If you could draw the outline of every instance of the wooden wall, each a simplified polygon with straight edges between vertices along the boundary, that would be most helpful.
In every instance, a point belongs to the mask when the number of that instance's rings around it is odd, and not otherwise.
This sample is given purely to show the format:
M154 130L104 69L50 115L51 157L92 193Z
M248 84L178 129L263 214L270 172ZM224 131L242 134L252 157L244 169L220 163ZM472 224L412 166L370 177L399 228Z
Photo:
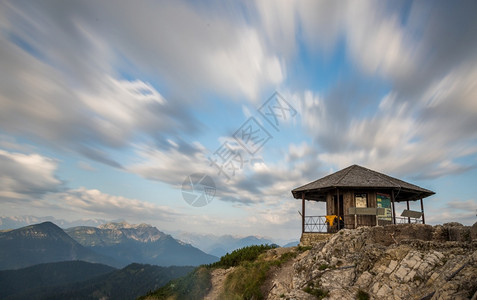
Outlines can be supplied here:
M356 190L340 190L339 194L343 196L343 200L344 216L342 216L345 224L345 228L354 228L355 224L355 216L348 214L350 206L351 208L356 206L354 194L357 193L367 193L367 207L377 207L376 191ZM376 216L359 215L357 218L358 227L361 226L376 226ZM327 215L337 215L336 206L333 200L333 196L336 196L336 191L328 193L326 198L327 202Z

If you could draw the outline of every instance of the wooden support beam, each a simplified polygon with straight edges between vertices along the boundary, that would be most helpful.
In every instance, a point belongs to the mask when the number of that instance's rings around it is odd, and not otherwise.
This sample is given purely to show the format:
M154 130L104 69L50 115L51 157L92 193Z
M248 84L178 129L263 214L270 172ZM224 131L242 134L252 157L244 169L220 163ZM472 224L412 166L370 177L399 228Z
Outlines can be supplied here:
M354 229L357 229L358 227L357 219L356 210L354 212ZM356 207L356 196L353 197L354 207Z
M424 225L425 223L425 218L424 211L423 200L421 197L420 201L421 205L422 219Z
M406 201L407 205L407 210L410 210L409 201L409 200ZM411 223L410 218L409 216L408 218L408 224L410 224Z
M306 232L305 231L305 193L302 193L302 233Z
M392 189L391 194L392 210L393 220L393 224L396 224L396 218L395 205L394 192Z
M337 217L338 217L337 220L337 227L339 231L340 229L340 208L339 193L339 189L337 189Z

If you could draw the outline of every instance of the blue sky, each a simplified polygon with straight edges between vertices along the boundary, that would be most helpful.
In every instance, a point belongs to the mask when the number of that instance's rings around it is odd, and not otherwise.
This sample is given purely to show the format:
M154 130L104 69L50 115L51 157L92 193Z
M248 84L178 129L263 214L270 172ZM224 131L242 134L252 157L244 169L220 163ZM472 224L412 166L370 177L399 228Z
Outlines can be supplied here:
M297 239L300 233L299 202L291 197L291 189L353 164L358 164L411 182L433 191L437 194L425 200L428 223L437 224L451 221L472 224L477 220L477 199L474 192L477 179L477 8L475 1L261 1L137 1L0 1L0 214L4 216L35 215L70 220L95 218L150 223L163 230L219 234L260 235L283 239ZM181 190L184 180L194 173L208 174L217 186L213 202L203 207L190 206L183 198ZM224 144L235 154L237 169L227 177L211 164ZM261 130L256 141L265 141L249 153L235 138L239 129L251 124ZM274 103L286 108L274 127L259 109ZM309 209L316 214L324 214L321 204Z

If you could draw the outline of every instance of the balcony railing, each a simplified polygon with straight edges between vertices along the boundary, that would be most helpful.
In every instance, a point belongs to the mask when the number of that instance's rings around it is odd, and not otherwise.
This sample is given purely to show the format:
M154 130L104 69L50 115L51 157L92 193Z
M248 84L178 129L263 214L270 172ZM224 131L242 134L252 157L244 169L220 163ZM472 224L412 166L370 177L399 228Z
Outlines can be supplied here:
M326 216L305 216L305 228L304 232L328 233L338 232L338 220L339 219L335 218L332 225L328 222L327 221ZM342 219L340 225L340 229L344 228L344 224Z
M409 218L409 220L408 221L408 217L396 217L396 224L405 224L409 223L414 224L422 224L422 218L416 219L418 218Z
M304 232L321 232L325 233L328 232L328 225L326 222L326 217L324 216L305 216L305 225Z
M326 216L305 216L304 232L310 233L314 232L319 233L333 233L338 231L338 218L334 219L332 227L327 221ZM382 218L378 217L372 224L368 223L370 221L357 219L356 222L357 227L366 226L374 226L377 220L379 226L393 225L392 218ZM339 229L348 228L346 229L351 229L355 228L355 220L354 215L347 215L343 218L348 221L346 222L341 221L339 225ZM396 224L407 224L409 221L407 217L396 217ZM410 218L410 223L415 224L422 224L422 219Z

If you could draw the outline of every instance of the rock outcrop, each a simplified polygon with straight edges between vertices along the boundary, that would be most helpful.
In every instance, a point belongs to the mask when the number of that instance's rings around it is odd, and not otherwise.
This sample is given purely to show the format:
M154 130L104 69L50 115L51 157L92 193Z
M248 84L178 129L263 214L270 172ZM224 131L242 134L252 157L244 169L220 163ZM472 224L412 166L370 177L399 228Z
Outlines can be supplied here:
M315 244L312 249L297 257L293 265L293 276L289 276L291 282L275 282L268 295L268 299L314 299L318 298L341 299L375 299L477 299L477 247L476 226L463 226L457 222L435 226L416 224L394 225L382 227L363 227L353 230L342 230L334 235L328 240Z

